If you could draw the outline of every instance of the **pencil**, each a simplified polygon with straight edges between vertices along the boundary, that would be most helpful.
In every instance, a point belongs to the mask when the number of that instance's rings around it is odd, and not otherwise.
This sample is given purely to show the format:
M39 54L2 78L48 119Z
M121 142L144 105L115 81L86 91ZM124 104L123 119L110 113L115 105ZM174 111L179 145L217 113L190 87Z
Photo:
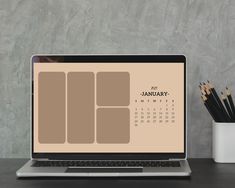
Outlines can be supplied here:
M206 87L204 83L203 85L204 81L203 83L200 82L201 89L206 90Z
M226 87L226 92L227 96L231 109L233 113L233 117L235 118L235 109L233 101L230 90L229 91L228 87Z
M199 85L200 90L202 94L202 95L206 95L206 93L204 89L203 90L201 85Z
M207 80L207 86L211 92L213 96L214 99L221 110L227 121L231 121L231 118L224 107L224 106L221 101L214 87L210 82L211 81Z
M221 92L221 97L219 97L215 89L215 88L209 80L206 81L208 82L201 82L200 81L199 86L201 93L201 98L205 106L212 117L215 121L220 122L235 122L235 107L230 89L227 86L225 92Z
M207 87L205 91L206 95L210 101L211 100L214 104L216 106L218 107L216 108L220 108L220 107L218 103L214 97L212 93L208 87Z
M221 112L209 98L205 96L206 97L206 101L205 102L208 106L211 112L213 113L216 120L216 122L224 122L226 121L225 117L221 114Z
M216 116L214 111L211 109L210 108L207 102L206 103L207 99L203 94L201 97L204 104L207 109L207 110L210 114L214 120L215 121L217 122L218 120Z
M221 92L222 96L222 100L224 103L228 113L232 120L234 120L232 111L225 96L224 96L223 92Z

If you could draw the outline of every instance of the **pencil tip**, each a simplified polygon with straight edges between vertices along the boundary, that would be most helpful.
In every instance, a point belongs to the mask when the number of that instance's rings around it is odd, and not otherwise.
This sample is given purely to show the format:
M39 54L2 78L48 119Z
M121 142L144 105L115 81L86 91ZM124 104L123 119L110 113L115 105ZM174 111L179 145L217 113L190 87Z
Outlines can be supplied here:
M210 83L208 79L207 81L209 83Z
M207 85L205 84L207 83L203 82L204 85Z
M223 92L220 93L223 95Z

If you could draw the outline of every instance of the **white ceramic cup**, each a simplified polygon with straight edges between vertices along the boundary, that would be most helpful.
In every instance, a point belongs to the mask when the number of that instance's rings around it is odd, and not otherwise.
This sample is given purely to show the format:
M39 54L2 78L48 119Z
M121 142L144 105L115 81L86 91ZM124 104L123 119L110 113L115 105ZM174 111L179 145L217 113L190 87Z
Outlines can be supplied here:
M213 141L212 148L212 153L214 161L220 163L235 163L235 123L228 123L214 122L213 120L212 131L212 143Z

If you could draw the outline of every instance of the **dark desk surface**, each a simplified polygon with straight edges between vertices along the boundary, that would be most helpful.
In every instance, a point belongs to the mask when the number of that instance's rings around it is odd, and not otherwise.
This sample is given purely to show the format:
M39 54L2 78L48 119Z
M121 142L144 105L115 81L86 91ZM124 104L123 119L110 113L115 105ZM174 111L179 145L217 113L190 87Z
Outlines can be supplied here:
M212 188L220 187L224 187L228 188L231 187L235 188L235 164L216 164L210 159L190 159L189 161L191 168L193 172L191 178L36 178L18 179L15 174L16 170L22 166L27 160L25 159L0 159L0 188L11 188L15 187L17 188L44 187L42 188L52 187L56 188L63 187L70 188L77 187L75 188L94 187L107 187L111 188L120 187L129 187L127 188L136 187L134 188L141 187L147 188L154 187L154 188L161 187L175 187L173 188L182 187L214 187Z

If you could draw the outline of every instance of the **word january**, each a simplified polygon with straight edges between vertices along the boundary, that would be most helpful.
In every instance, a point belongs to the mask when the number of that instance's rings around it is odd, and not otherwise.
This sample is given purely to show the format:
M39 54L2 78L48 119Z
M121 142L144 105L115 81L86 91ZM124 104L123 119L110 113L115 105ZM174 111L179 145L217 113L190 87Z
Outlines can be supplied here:
M167 96L168 94L168 92L156 92L153 91L149 92L143 92L139 95L144 96Z

